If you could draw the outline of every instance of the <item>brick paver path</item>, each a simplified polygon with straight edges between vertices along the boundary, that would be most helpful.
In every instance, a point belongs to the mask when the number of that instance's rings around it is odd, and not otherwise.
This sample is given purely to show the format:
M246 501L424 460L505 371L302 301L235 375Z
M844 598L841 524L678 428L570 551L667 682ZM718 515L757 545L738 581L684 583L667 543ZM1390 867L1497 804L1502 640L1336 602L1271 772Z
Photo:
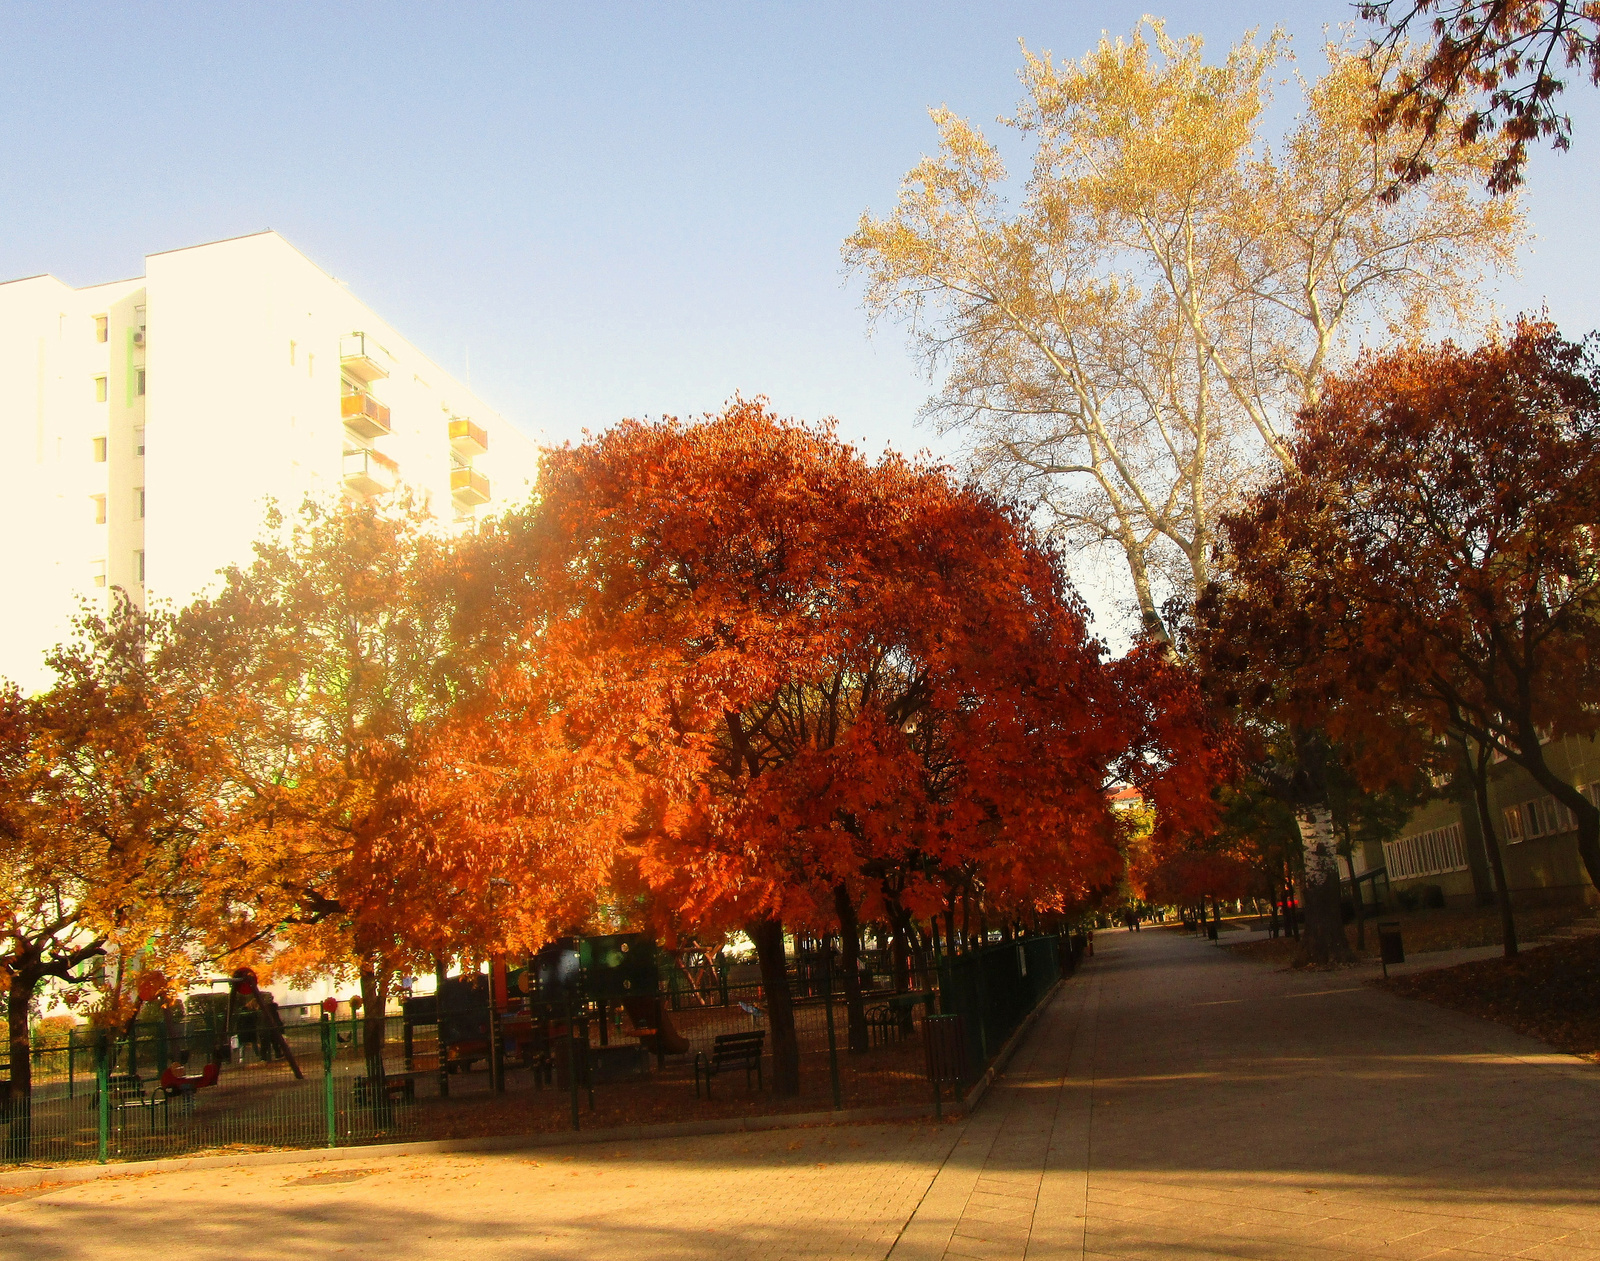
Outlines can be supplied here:
M1095 963L1059 993L1001 1083L967 1124L862 1126L487 1155L420 1156L170 1174L87 1183L0 1207L0 1258L276 1261L297 1257L460 1258L883 1258L1159 1257L1164 1258L1593 1258L1600 1261L1600 1072L1494 1027L1373 991L1353 972L1297 975L1239 962L1196 940L1150 931L1102 936Z

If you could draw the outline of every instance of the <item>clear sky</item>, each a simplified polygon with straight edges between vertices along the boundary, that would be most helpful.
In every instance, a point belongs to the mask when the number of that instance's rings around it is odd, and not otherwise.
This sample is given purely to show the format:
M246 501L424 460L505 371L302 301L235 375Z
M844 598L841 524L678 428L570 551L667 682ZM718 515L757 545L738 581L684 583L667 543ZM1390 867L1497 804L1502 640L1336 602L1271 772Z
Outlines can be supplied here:
M274 227L530 433L560 440L626 416L711 411L736 391L767 394L784 414L838 417L843 433L873 448L940 446L913 421L929 387L893 325L869 338L858 295L842 279L838 247L864 208L887 209L902 175L934 143L927 107L943 104L985 123L1015 104L1019 38L1062 57L1078 57L1105 31L1126 33L1149 4L1110 2L555 4L94 4L5 2L0 16L0 280L47 271L78 285L141 273L143 254ZM1600 325L1596 234L1600 93L1575 85L1566 96L1577 127L1574 151L1536 159L1527 203L1540 239L1500 298L1509 310L1547 305L1570 333ZM1215 1L1157 7L1175 33L1200 32L1217 52L1249 27L1284 23L1311 66L1324 25L1353 19L1347 3Z

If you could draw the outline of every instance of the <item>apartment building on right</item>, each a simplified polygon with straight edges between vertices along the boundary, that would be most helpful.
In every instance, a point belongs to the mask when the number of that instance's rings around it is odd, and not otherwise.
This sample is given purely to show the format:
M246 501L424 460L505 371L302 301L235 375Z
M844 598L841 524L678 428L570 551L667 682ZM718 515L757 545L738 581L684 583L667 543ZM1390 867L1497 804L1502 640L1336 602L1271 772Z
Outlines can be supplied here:
M1413 811L1398 837L1379 846L1368 844L1352 855L1356 884L1368 908L1413 902L1465 906L1490 902L1497 888L1474 801L1438 798ZM1577 850L1575 822L1569 812L1515 762L1500 760L1492 766L1489 785L1490 811L1513 904L1520 907L1600 902L1600 893L1590 880ZM1554 772L1600 805L1600 743L1593 739L1568 738L1545 745L1545 757ZM1344 881L1348 893L1352 880Z

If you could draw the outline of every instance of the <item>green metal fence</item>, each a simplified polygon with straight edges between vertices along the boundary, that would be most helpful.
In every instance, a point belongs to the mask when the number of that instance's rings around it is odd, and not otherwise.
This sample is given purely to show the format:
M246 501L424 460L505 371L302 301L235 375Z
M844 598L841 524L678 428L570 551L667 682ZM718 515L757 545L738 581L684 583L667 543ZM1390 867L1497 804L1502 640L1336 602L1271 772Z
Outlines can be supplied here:
M712 1059L719 1036L769 1028L767 997L759 984L731 982L724 973L712 986L693 988L682 978L663 977L659 1004L688 1050L660 1058L646 1054L619 1004L555 1010L531 996L489 1026L487 1040L441 1051L437 1021L388 1017L380 1048L369 1064L360 1019L287 1025L282 1043L245 1025L229 1036L208 1012L185 1024L139 1023L115 1039L76 1032L66 1046L34 1048L32 1097L0 1103L0 1163L134 1160L199 1152L352 1145L412 1137L627 1124L704 1115L706 1109L801 1111L927 1102L929 1085L964 1089L980 1076L1012 1033L1078 960L1067 938L1049 935L990 945L940 960L934 974L912 978L913 993L895 995L888 977L866 973L874 988L863 996L870 1044L852 1054L843 981L827 963L818 975L790 978L802 1095L753 1097L742 1077L717 1085L715 1103L695 1094L695 1062ZM163 1088L161 1073L176 1062L193 1078L214 1064L214 1085ZM771 1036L764 1049L770 1080Z
M0 1161L36 1163L144 1159L195 1152L318 1146L384 1141L416 1132L400 1055L398 1019L387 1020L383 1050L370 1067L362 1050L359 1023L348 1021L288 1026L283 1048L239 1038L217 1043L207 1030L172 1030L163 1024L137 1025L118 1038L73 1038L66 1047L35 1049L31 1093L0 1104ZM162 1075L173 1064L182 1064L185 1076L203 1082L210 1071L212 1084L163 1086Z
M969 1085L981 1076L1012 1034L1064 976L1070 975L1079 959L1079 950L1065 934L1023 937L1012 942L987 945L940 961L940 1014L958 1016L965 1045L963 1085Z

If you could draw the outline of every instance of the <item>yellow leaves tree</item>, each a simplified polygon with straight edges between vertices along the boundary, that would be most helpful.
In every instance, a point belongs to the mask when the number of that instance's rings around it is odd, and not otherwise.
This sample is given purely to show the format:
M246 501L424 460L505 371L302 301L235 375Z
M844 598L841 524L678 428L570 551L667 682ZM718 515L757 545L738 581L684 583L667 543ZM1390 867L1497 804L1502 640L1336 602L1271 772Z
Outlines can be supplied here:
M13 688L0 689L0 971L8 1017L11 1111L7 1139L14 1154L27 1155L30 1076L28 1017L41 983L78 981L100 960L108 961L99 1019L110 1024L128 1018L139 1004L128 995L141 972L160 971L180 981L192 968L199 931L192 910L202 898L203 864L197 861L208 836L224 827L229 762L226 739L235 715L231 697L211 690L190 668L190 657L171 615L139 611L119 591L108 615L81 617L73 638L49 656L57 680L48 691L25 699Z
M1320 376L1370 328L1411 336L1437 322L1470 318L1477 278L1510 262L1523 225L1513 202L1477 196L1489 157L1471 146L1451 152L1428 184L1386 201L1391 140L1368 132L1374 81L1365 59L1341 43L1327 46L1328 74L1301 87L1299 118L1276 145L1265 139L1263 117L1288 39L1246 37L1218 64L1206 64L1199 38L1174 39L1150 20L1124 40L1105 40L1080 61L1061 63L1024 51L1020 107L1003 125L1032 150L1030 175L1015 205L1005 197L1009 174L998 145L946 108L933 111L940 149L905 176L896 208L882 219L866 214L843 248L847 265L865 279L868 309L904 320L944 386L925 410L945 428L965 435L978 470L1008 492L1039 505L1066 542L1121 552L1145 627L1164 635L1158 609L1163 589L1188 594L1204 587L1219 507L1261 468L1286 467L1293 416L1318 398Z

